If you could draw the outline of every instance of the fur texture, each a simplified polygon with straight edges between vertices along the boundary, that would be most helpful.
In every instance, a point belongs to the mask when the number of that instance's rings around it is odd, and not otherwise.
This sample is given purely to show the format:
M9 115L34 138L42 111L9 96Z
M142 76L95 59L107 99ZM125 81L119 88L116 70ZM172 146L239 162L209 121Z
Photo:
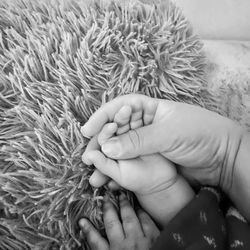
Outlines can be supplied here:
M93 189L87 181L94 168L82 164L81 157L89 141L80 134L80 128L101 104L110 100L117 96L129 93L142 93L149 96L191 103L213 109L217 109L214 101L207 90L201 41L193 34L190 26L180 12L173 4L157 5L149 5L136 1L98 1L70 0L66 1L12 0L3 0L0 4L0 249L77 249L85 242L80 236L77 224L80 217L88 217L99 230L103 228L101 207L103 195L109 195L116 204L116 196L105 188Z

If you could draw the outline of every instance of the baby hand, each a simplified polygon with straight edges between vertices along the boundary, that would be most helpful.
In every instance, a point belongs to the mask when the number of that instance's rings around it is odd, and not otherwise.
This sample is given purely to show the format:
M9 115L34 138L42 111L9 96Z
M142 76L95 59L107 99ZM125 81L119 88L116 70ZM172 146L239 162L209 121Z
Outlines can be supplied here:
M156 239L160 233L157 227L151 218L142 210L140 210L136 213L129 203L125 196L121 194L119 206L120 208L119 215L113 205L109 202L105 202L104 207L104 217L103 215L105 230L107 235L108 241L101 236L100 234L88 220L82 218L79 222L79 226L86 237L88 243L91 249L102 250L121 250L119 249L128 250L149 250ZM119 216L121 219L120 221Z

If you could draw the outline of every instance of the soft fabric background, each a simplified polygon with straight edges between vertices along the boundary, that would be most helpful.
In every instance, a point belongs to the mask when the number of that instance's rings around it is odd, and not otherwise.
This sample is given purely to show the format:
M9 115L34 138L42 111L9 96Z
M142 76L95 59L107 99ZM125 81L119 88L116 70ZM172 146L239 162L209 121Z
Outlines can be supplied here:
M97 7L89 12L81 9L75 2L91 3L91 0L66 0L55 2L47 0L2 0L0 18L0 139L0 248L9 249L46 249L50 248L74 249L79 246L79 230L76 223L81 216L87 216L100 230L102 226L101 211L101 200L107 191L103 189L95 190L88 184L88 177L92 169L82 164L81 157L88 140L81 135L80 128L88 118L101 103L122 94L140 91L151 96L194 103L211 108L238 121L244 125L249 126L249 42L204 40L204 49L207 63L204 71L205 62L201 52L201 44L194 36L178 11L161 14L167 1L162 1L162 10L151 18L149 5L139 10L139 19L136 13L135 18L113 28L116 24L114 14L102 14L103 8ZM149 24L146 28L146 32L141 32L140 19L147 23L149 17ZM122 16L118 7L110 6L118 15ZM216 101L208 94L213 92ZM68 5L60 4L68 1ZM122 32L116 32L118 27ZM211 105L206 106L208 100Z
M235 120L248 129L250 129L250 17L250 0L172 0L183 12L190 22L195 32L202 38L204 45L204 49L207 61L207 78L210 88L218 95L219 105L219 109L227 116ZM158 2L165 3L169 0L140 0L147 3Z
M121 6L109 0L96 1L74 0L0 0L0 249L73 249L82 248L81 243L85 243L78 226L78 220L82 217L88 218L99 231L103 230L102 213L102 200L104 195L109 195L112 201L117 205L117 200L114 194L104 188L95 189L89 185L88 178L93 170L93 166L87 166L80 160L89 140L80 133L81 127L101 104L119 95L134 92L139 92L157 98L162 98L191 103L213 109L217 108L216 103L209 90L206 79L205 60L201 42L193 33L189 24L177 8L171 4L156 6L144 5L137 1L121 2Z
M182 8L183 12L188 19L191 23L194 28L196 33L200 35L204 39L231 40L250 40L250 0L173 0L178 6Z

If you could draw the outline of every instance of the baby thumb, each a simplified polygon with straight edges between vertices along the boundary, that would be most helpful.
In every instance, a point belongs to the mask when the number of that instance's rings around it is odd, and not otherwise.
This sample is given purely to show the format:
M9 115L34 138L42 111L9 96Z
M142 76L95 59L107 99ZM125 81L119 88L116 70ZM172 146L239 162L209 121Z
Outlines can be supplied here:
M102 150L105 155L111 158L116 159L128 159L137 157L141 155L150 154L160 151L158 147L159 143L157 134L157 130L154 125L147 126L132 130L130 130L126 133L112 138L102 145Z

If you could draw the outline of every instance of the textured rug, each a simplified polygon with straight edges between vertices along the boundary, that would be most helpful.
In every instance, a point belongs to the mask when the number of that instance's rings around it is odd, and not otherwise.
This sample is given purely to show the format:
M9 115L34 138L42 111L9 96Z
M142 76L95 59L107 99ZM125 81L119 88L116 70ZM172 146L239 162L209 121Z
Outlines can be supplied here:
M0 5L0 249L82 249L86 248L84 238L80 236L77 224L80 217L87 217L101 232L103 228L102 217L102 200L104 195L109 195L116 205L116 196L106 188L94 189L89 185L88 179L93 170L92 166L82 164L81 157L89 141L80 134L80 128L100 105L120 95L131 93L142 93L149 96L190 103L220 112L214 93L207 83L205 58L200 40L194 35L190 26L179 10L172 3L150 4L135 1L103 1L68 0L63 1L15 0L1 0Z

